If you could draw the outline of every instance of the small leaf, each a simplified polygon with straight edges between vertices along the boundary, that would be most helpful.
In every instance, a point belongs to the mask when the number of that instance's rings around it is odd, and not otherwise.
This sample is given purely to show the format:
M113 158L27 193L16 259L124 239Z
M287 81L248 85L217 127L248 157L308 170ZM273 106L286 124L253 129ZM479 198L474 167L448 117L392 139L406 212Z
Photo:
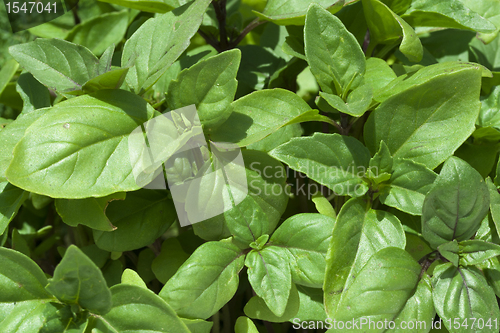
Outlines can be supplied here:
M411 26L403 19L392 11L392 10L379 0L362 0L363 8L367 22L373 41L371 41L372 45L379 43L388 44L393 44L397 43L401 40L400 50L410 61L418 63L422 60L423 54L423 48L419 38Z
M191 37L196 33L202 21L203 15L211 1L209 0L202 0L188 3L169 12L150 19L140 26L130 38L125 43L122 55L121 63L123 67L133 66L129 71L126 80L129 86L137 93L147 90L154 85L172 64L185 50L189 46Z
M29 194L23 190L18 188L7 182L1 182L0 185L0 234L2 234L7 228L9 224L16 215L19 209L24 202L28 198Z
M75 227L79 224L85 225L93 229L105 231L111 231L116 229L116 227L112 225L105 213L109 202L115 200L125 200L126 192L120 192L104 197L98 198L76 199L55 199L55 205L57 212L65 223L71 226Z
M90 19L78 24L69 32L65 39L72 43L86 47L94 54L99 56L111 45L120 43L124 37L128 24L129 11L123 10L118 12L105 13L98 16L95 16Z
M109 312L103 316L95 316L91 327L95 327L92 331L99 333L130 332L135 332L145 331L152 333L190 333L190 331L173 310L165 301L152 292L147 289L132 285L120 284L111 288L113 306Z
M336 109L340 112L350 115L354 117L360 117L367 111L371 104L373 95L371 86L367 84L363 84L352 91L348 96L346 103L338 96L330 94L324 92L320 92L320 96L326 100L332 107Z
M24 114L39 108L50 107L51 105L49 90L33 77L33 75L29 73L23 73L18 77L16 89L20 95L23 100L23 108L22 113Z
M171 110L195 104L202 124L205 130L214 129L228 119L231 113L230 105L234 98L236 92L237 86L236 76L241 58L241 51L235 49L220 54L199 62L189 68L184 70L178 75L177 79L172 81L168 87L167 102Z
M90 79L97 74L98 59L87 48L59 39L47 39L39 38L32 42L16 45L9 48L9 51L22 67L31 73L36 79L49 88L61 93L77 90L81 90L83 85Z
M481 265L487 260L496 257L500 255L500 245L499 245L481 240L467 240L459 243L460 249L460 264L464 266Z
M121 282L123 284L134 285L142 288L147 289L147 287L145 283L141 278L138 273L132 270L127 268L123 273L122 275Z
M295 0L291 1L287 0L269 0L267 3L263 13L261 13L254 11L257 16L261 18L272 22L279 25L304 25L307 9L312 5L319 6L320 4L322 8L326 8L329 12L333 14L339 11L343 7L345 0L335 0L334 2L327 0Z
M366 147L353 137L342 136L338 134L331 134L315 133L310 137L294 138L285 144L281 145L269 152L269 155L289 165L292 169L306 174L308 177L329 188L339 195L348 195L354 197L362 196L368 190L368 186L362 179L369 165L370 155Z
M1 95L4 89L14 76L19 66L18 62L14 59L10 59L4 63L0 71L0 95Z
M297 214L285 220L273 234L270 240L270 245L278 246L288 252L289 263L293 282L302 285L319 288L322 287L325 276L325 272L326 264L325 259L328 249L333 228L335 224L335 220L324 215L318 214L304 213L302 214Z
M167 282L159 294L180 316L187 318L196 318L207 319L222 308L233 296L237 289L239 281L238 273L243 267L245 257L239 248L225 240L218 242L208 242L199 247Z
M311 109L309 105L301 98L289 91L282 89L264 89L266 90L257 91L243 97L235 101L231 104L232 112L228 119L213 133L209 134L212 141L231 142L243 147L263 139L284 126L305 121L317 120L320 121L327 121L321 116L317 115L317 111ZM312 120L307 118L312 116Z
M175 238L171 238L164 241L162 245L161 250L159 255L155 257L152 263L151 268L155 275L158 280L162 283L166 283L176 272L189 257L189 255L185 252L181 246L180 242Z
M446 259L451 262L454 266L458 267L459 263L459 256L458 254L459 250L459 246L456 240L453 240L453 241L439 245L438 248L439 253Z
M282 316L277 316L270 310L265 301L261 297L257 296L252 297L244 307L244 311L247 316L254 319L258 319L266 321L271 322L279 323L288 321L295 317L299 309L299 303L300 301L298 292L296 287L293 283L292 285L287 303L286 308Z
M424 26L441 27L459 29L465 29L480 32L490 33L496 30L496 26L488 20L466 7L461 1L455 0L449 0L446 4L437 2L430 0L417 0L412 2L411 6L402 17L414 26Z
M345 27L340 20L317 4L313 4L309 8L307 13L304 34L305 32L305 53L312 72L316 78L320 86L325 93L342 96L346 94L350 88L355 88L359 85L361 77L365 71L365 58L362 50L355 38Z
M426 194L429 192L437 176L437 174L423 165L408 159L397 159L394 164L394 169L386 186L382 187L380 191L380 201L384 204L398 209L412 215L422 215L422 209Z
M481 222L488 212L490 200L487 186L480 174L465 162L455 157L451 157L445 163L432 188L425 198L422 214L422 235L430 244L433 249L441 244L455 239L459 241L466 240L472 237L479 227Z
M235 333L259 333L259 332L255 325L250 318L241 316L236 320L235 327Z
M285 312L290 294L290 290L292 285L290 268L287 261L288 257L287 253L279 247L273 246L269 246L260 251L253 250L249 252L245 260L245 264L248 268L248 278L251 285L256 294L263 299L273 314L279 317L283 316Z
M175 208L173 203L164 192L143 189L135 192L129 192L124 200L119 200L111 202L106 209L106 216L112 225L116 227L114 231L104 231L93 229L93 234L96 245L100 248L109 251L121 252L134 250L148 245L152 243L168 229L176 219Z
M72 244L67 250L63 258L54 271L54 276L46 287L46 290L50 292L62 302L70 304L77 304L83 308L98 314L104 314L110 311L112 304L111 295L101 271L80 249Z
M129 68L121 68L108 71L91 79L84 84L82 88L84 93L90 93L95 92L99 90L110 89L119 89L122 85L128 72Z

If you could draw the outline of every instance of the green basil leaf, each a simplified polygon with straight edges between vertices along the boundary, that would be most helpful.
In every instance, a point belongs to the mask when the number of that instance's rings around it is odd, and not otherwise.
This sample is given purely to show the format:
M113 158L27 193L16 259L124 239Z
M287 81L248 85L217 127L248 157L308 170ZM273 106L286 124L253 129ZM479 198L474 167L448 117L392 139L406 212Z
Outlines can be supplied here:
M46 290L50 292L62 302L70 304L77 304L83 308L98 314L105 314L110 311L112 304L111 295L101 271L78 247L71 245L67 250L63 258L54 271L54 277L49 280Z
M486 181L490 195L490 204L491 216L493 221L496 228L497 234L500 234L500 194L495 184L492 183L491 179L487 178Z
M500 261L498 257L494 257L487 260L482 264L477 267L481 269L488 284L494 291L497 296L500 295Z
M189 68L184 70L178 75L177 79L172 81L168 88L167 103L171 109L176 109L195 104L202 124L206 130L214 129L228 119L231 113L230 105L234 98L237 88L237 83L236 78L241 58L241 52L237 49L224 52L220 54L201 61Z
M98 333L130 332L137 331L135 332L146 331L152 333L187 333L191 332L176 314L170 305L151 291L147 289L132 285L120 284L111 288L113 306L109 312L103 316L94 316L90 326L93 327L92 331Z
M244 309L245 314L249 317L255 319L266 320L264 321L279 323L288 321L295 317L299 309L299 303L300 301L298 292L296 287L292 282L290 293L284 313L280 316L276 316L269 308L266 303L265 300L258 296L252 297L245 306Z
M446 259L451 262L454 266L458 267L459 263L459 246L456 240L453 240L453 241L439 245L438 248L439 253Z
M232 112L228 119L214 132L209 135L212 141L233 142L243 147L259 141L286 125L312 120L327 121L324 117L317 115L318 111L312 110L308 104L301 98L292 92L282 89L264 89L266 90L257 91L243 97L235 101L231 104Z
M499 245L481 240L467 240L459 243L460 249L460 261L461 265L465 266L480 265L485 261L492 258L496 257L500 255L500 245Z
M320 214L305 213L294 215L284 221L274 233L270 239L270 244L286 250L290 259L290 266L293 282L302 285L315 288L321 288L325 277L325 272L326 264L325 259L333 229L335 224L335 219Z
M477 34L477 38L481 41L486 44L491 43L498 35L500 28L500 15L497 14L500 13L500 4L493 0L460 0L464 5L472 11L478 14L492 23L496 26L496 31L489 33L485 33L481 32Z
M222 308L233 296L237 289L239 281L238 273L243 268L245 257L239 248L227 241L209 242L200 246L167 282L159 294L180 316L187 318L196 318L207 319Z
M105 197L98 198L76 199L55 199L55 206L58 213L66 224L75 227L79 224L85 225L93 229L105 231L111 231L116 229L109 220L105 213L109 202L113 200L124 200L127 194L123 192L119 192Z
M48 111L50 109L39 109L34 111L19 115L16 120L8 124L0 133L0 145L3 147L0 151L0 182L6 182L5 173L13 157L13 152L14 148L24 135L27 128L34 122Z
M140 92L148 89L153 86L179 56L183 53L190 43L190 39L197 31L202 21L203 15L211 0L202 0L188 3L167 13L159 15L146 21L126 42L123 50L121 63L123 67L134 66L129 70L126 80L129 86L136 92Z
M297 318L301 321L325 321L327 317L323 303L323 293L322 289L310 288L298 285L297 288L299 294L300 304L299 310L294 319Z
M141 98L129 92L118 90L103 90L92 94L70 99L49 109L36 121L28 129L14 151L14 157L6 173L10 182L17 186L32 192L58 198L84 198L92 196L98 197L121 191L131 191L139 188L134 178L129 154L128 137L133 130L153 116L154 110Z
M325 308L330 317L337 311L349 291L354 285L360 276L360 272L374 254L385 247L392 247L405 248L405 235L401 224L395 216L387 212L370 209L368 203L362 198L353 198L343 205L334 228L326 259L327 264L324 285Z
M172 200L168 198L167 194L162 191L146 190L145 189L135 192L129 192L124 200L119 200L111 202L106 209L106 215L112 225L116 227L114 231L104 231L93 229L93 234L96 245L100 248L112 252L121 252L134 250L151 244L167 230L177 218Z
M13 59L11 59L4 63L0 71L0 95L11 80L14 76L19 66L18 62Z
M423 204L422 219L422 235L434 249L441 244L455 239L459 241L466 240L472 237L478 229L483 219L488 212L490 200L487 186L480 174L465 162L455 157L451 157L445 163L432 188L427 195Z
M213 322L201 320L202 319L189 319L181 318L182 322L187 326L191 333L210 333L213 325Z
M477 321L473 322L471 318L481 318L485 321L491 319L494 323L500 319L500 313L493 290L489 287L482 273L476 267L458 268L449 263L437 266L434 270L434 275L432 279L433 291L433 300L437 314L442 318L445 325L448 330L459 333L480 332L496 332L496 328L490 329L480 326ZM469 326L454 326L454 318L458 317L461 324L467 317Z
M145 283L139 275L138 273L128 268L124 270L124 271L121 278L121 283L124 284L133 285L146 289L148 289Z
M7 182L1 182L0 185L0 234L2 234L7 228L9 224L16 215L19 209L24 202L28 197L29 193L23 190L18 188Z
M305 36L305 53L312 72L316 78L320 86L325 93L337 95L341 96L346 94L350 89L355 88L360 84L361 77L365 72L365 56L360 46L353 35L348 31L339 19L318 5L312 4L307 13L304 32Z
M161 250L159 255L155 257L152 263L151 268L153 272L156 277L160 282L165 283L173 276L182 265L189 257L189 256L183 249L179 241L175 238L166 239L162 244Z
M367 84L363 84L352 91L348 96L345 103L339 96L326 93L320 91L320 96L324 98L330 105L339 111L346 114L356 117L360 117L367 111L371 104L373 95L371 86Z
M376 168L376 174L387 173L391 173L393 170L393 162L394 162L386 143L382 140L380 144L379 148L377 152L370 160L369 165L369 169Z
M372 57L366 60L366 71L364 76L365 84L371 85L373 89L374 95L375 97L378 92L382 92L385 91L385 87L392 81L398 77L395 73L387 63L387 62L379 58Z
M240 316L236 321L235 326L235 333L260 333L251 319L247 317Z
M74 44L67 41L56 39L47 39L39 38L32 42L15 45L9 48L11 55L18 61L21 66L33 75L36 79L49 88L61 93L77 90L81 90L83 85L97 74L98 59L86 47Z
M370 316L373 321L393 320L404 308L407 302L413 294L418 283L421 267L407 252L399 248L393 247L386 247L375 253L358 274L357 278L349 288L345 291L336 311L330 317L338 321L357 320L366 316ZM386 302L389 298L392 302ZM391 276L390 280L386 276Z
M193 225L193 229L198 236L206 240L219 240L228 237L232 234L237 237L239 242L249 243L255 240L251 233L255 233L256 239L263 234L272 234L286 208L289 199L286 184L286 171L282 164L261 151L243 150L242 154L246 170L248 189L248 195L240 204L224 213ZM252 213L246 216L242 212L245 211ZM249 220L249 216L256 217Z
M425 274L418 284L415 293L409 298L404 307L394 320L393 318L395 329L389 329L384 332L391 333L421 333L429 330L428 328L432 327L435 316L435 311L432 299L432 288L429 276ZM407 325L411 322L415 322L414 328L409 328L413 325ZM401 329L401 327L405 327L405 329ZM404 321L405 325L402 325Z
M72 43L86 47L94 54L99 56L111 45L120 43L124 36L128 25L128 10L123 10L123 11L107 13L96 16L77 25L69 32L65 39Z
M109 3L129 8L151 13L165 13L170 11L174 9L175 7L163 1L159 0L98 0L100 1Z
M51 106L51 102L50 97L49 90L33 77L33 75L25 72L20 75L17 81L16 91L17 90L23 100L23 108L22 113L24 114L40 108L49 107Z
M480 32L492 33L496 30L495 25L477 13L465 6L463 2L456 0L449 0L446 4L428 0L417 0L412 2L411 6L402 17L414 26L421 26L440 27L470 30Z
M368 190L368 186L362 179L369 165L370 155L366 147L355 138L333 134L314 133L311 137L294 138L288 142L270 151L269 155L287 164L294 170L304 173L310 178L331 189L339 195L349 195L355 197L361 196Z
M303 1L297 0L269 0L262 14L254 10L254 14L261 18L272 22L278 25L304 25L306 20L306 11L312 6L317 6L325 9L334 14L340 10L344 5L345 0L307 0Z
M439 75L422 84L403 91L386 100L370 115L364 128L364 139L371 152L375 152L381 140L385 141L394 158L407 158L425 165L430 169L434 169L453 153L474 131L474 124L479 112L479 102L477 98L480 90L481 80L481 68L466 66L446 75ZM445 131L439 129L446 125L449 130ZM460 114L454 111L460 107Z
M378 0L362 0L363 7L366 19L371 36L373 38L372 45L380 43L387 44L393 44L401 42L399 49L410 61L417 63L421 61L423 56L423 47L417 35L413 29L406 21L396 14L385 4Z
M90 93L95 92L99 90L110 89L119 89L122 85L128 72L129 68L120 68L118 69L110 70L91 79L84 84L82 89L84 93Z
M283 316L287 307L289 297L292 284L290 267L288 264L288 253L283 249L276 246L269 246L260 251L253 250L249 252L245 260L245 264L248 268L248 278L251 285L256 294L263 299L265 303L272 313L278 317Z
M437 174L423 165L407 159L397 159L394 164L394 169L388 182L388 186L383 187L380 191L380 201L384 204L401 210L412 215L421 215L425 196L429 191L437 176Z

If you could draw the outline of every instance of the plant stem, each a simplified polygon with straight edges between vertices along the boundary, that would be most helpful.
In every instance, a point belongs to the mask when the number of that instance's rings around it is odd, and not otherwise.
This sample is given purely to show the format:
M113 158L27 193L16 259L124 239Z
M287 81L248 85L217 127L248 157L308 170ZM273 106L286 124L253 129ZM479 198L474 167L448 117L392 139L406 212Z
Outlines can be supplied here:
M236 47L245 37L248 33L257 27L267 22L265 21L260 21L259 18L256 18L244 28L238 37L234 40L232 40L230 44L232 48Z
M218 0L212 2L213 7L214 7L219 26L220 43L220 47L222 51L228 50L228 41L226 27L226 0Z

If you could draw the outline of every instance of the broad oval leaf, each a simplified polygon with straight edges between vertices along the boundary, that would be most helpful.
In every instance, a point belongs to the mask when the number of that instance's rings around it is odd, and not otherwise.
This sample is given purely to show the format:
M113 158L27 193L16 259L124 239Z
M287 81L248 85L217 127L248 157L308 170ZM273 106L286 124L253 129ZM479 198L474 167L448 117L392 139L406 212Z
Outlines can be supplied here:
M432 188L427 195L423 204L422 219L422 235L434 249L441 244L455 239L459 241L466 240L472 237L479 227L481 222L488 212L490 201L488 188L480 174L464 161L452 156L445 163Z
M191 37L196 33L202 21L203 15L211 1L209 0L201 0L199 1L193 1L173 10L173 11L151 18L141 25L127 41L124 46L121 62L122 67L134 66L129 70L126 80L128 84L135 92L139 92L147 90L154 85L172 64L185 50L189 46Z
M143 99L129 92L118 90L103 90L92 94L78 97L60 103L48 110L26 130L25 134L14 150L14 156L6 173L8 180L15 185L28 191L57 198L74 198L99 197L122 191L131 191L139 188L134 178L130 161L128 143L128 136L139 125L152 118L154 111Z
M290 291L292 286L290 266L287 261L291 259L285 250L276 246L269 246L260 251L253 250L249 252L245 260L245 264L248 268L248 279L255 293L265 301L265 303L274 315L281 317L285 313L290 295Z
M277 246L288 251L288 255L293 282L302 285L315 288L322 288L324 279L326 264L325 258L330 242L330 240L335 223L335 219L320 214L304 213L302 214L297 214L285 220L273 234L269 241L271 245Z
M113 231L102 231L97 229L93 229L93 234L96 245L100 248L109 251L121 252L134 250L151 244L167 230L177 218L174 205L172 201L164 191L158 191L142 189L136 192L129 192L124 200L119 200L111 202L106 209L105 214L111 224L115 227Z
M120 43L124 36L127 28L129 15L127 9L119 12L104 13L103 15L96 16L77 25L69 32L65 39L75 44L83 46L89 49L94 55L99 56L111 45Z
M329 317L342 321L353 320L369 316L375 322L387 320L392 320L401 312L408 300L413 294L418 282L421 270L421 266L404 250L396 247L387 247L375 253L358 274L357 278L347 291L339 304L336 312ZM390 298L390 302L386 301Z
M398 209L412 215L421 215L423 203L427 194L436 178L437 174L423 165L407 159L396 160L393 171L387 185L380 190L380 201L384 204Z
M338 134L325 134L316 132L313 136L307 137L294 138L285 144L281 145L269 152L269 155L287 164L294 170L304 173L310 178L329 188L339 195L348 195L354 197L362 196L369 188L362 178L365 174L369 165L370 158L370 154L366 147L353 137L342 136Z
M243 267L245 258L242 252L239 248L227 241L207 242L200 246L167 282L159 294L176 312L180 317L197 319L195 318L207 319L222 308L233 296L237 289L239 281L238 274Z
M459 333L484 332L496 332L499 328L480 325L480 321L475 321L472 327L473 322L471 318L481 318L486 322L489 318L493 323L500 320L500 311L496 305L496 299L495 294L489 286L480 270L474 267L460 268L455 267L450 263L446 263L435 268L434 275L432 280L433 290L432 296L437 314L442 318L445 325L448 330ZM466 317L469 322L469 326L453 327L454 318L459 318L461 323Z
M130 332L169 333L190 333L190 331L177 315L169 304L148 289L137 286L124 284L119 284L111 288L113 308L103 316L95 316L91 322L92 332L101 333Z
M452 154L473 132L480 107L479 97L482 70L478 67L465 66L456 68L444 75L435 76L422 84L414 86L394 95L386 100L370 115L364 128L364 139L371 152L375 153L379 146L380 141L385 141L394 158L406 158L423 164L430 169L434 169Z
M306 18L306 13L309 6L320 6L327 9L330 13L334 14L339 11L343 7L345 0L268 0L263 13L261 13L254 11L255 14L261 18L272 22L279 25L304 25Z
M168 87L167 102L169 106L172 110L195 104L201 122L205 130L215 128L228 119L231 113L230 105L234 98L238 84L236 78L241 58L241 53L237 48L220 54L201 61L189 68L184 70L178 75L177 79L172 81Z
M111 294L101 271L78 247L71 245L65 253L63 258L54 271L54 277L49 280L46 290L50 292L62 302L70 304L77 304L93 313L100 314L104 314L110 311L112 305Z
M354 36L348 31L340 20L318 5L311 5L307 14L304 33L305 39L305 53L312 72L315 76L322 90L327 93L341 96L346 93L351 88L355 88L359 85L361 77L365 72L366 67L364 54L360 46Z
M287 125L310 120L303 117L317 116L317 112L311 109L309 105L301 98L292 92L282 89L277 88L275 89L267 89L254 92L235 101L231 104L232 112L228 119L216 130L212 134L209 130L209 136L212 141L233 142L243 147L259 141L283 127ZM322 120L321 116L316 120Z
M399 220L393 215L387 212L370 209L367 202L362 198L353 198L343 206L337 218L326 259L327 264L324 285L324 299L326 312L331 316L338 310L340 304L359 277L360 272L374 254L387 247L405 248L405 236L403 228Z
M375 47L376 43L391 44L397 43L401 40L400 50L411 62L421 62L423 55L423 48L419 38L411 26L403 19L392 11L389 7L379 0L362 0L363 8L372 39L371 44Z
M421 26L440 27L470 30L480 32L490 33L497 30L494 24L482 16L466 7L462 1L456 0L449 0L445 3L431 0L417 0L412 2L411 6L402 17L414 26Z
M46 86L58 92L62 93L77 90L81 90L83 85L90 79L97 75L98 59L86 47L74 44L70 42L58 39L47 39L39 38L32 42L16 45L9 48L9 52L19 63L24 68L31 73L39 81Z

